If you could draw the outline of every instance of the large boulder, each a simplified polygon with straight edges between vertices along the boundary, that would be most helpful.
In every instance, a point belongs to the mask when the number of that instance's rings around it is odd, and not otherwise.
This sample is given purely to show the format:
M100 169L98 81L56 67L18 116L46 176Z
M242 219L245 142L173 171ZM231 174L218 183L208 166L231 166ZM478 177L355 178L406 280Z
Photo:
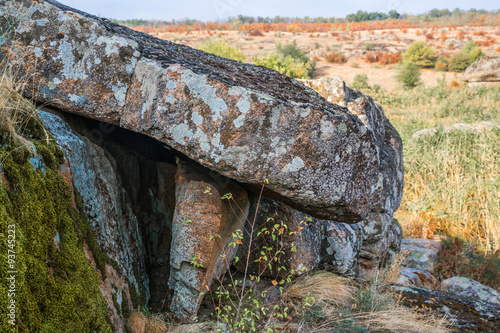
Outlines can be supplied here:
M0 12L10 13L0 18L0 26L10 33L1 47L0 57L16 64L18 74L26 78L25 96L65 111L112 124L150 136L170 146L210 169L257 189L267 178L266 195L316 217L352 223L362 220L371 209L393 210L398 206L402 183L402 165L398 159L400 140L380 109L368 99L351 91L343 106L330 103L315 92L292 79L269 69L222 58L184 46L161 40L71 8L51 0L18 0L0 2ZM357 97L348 111L350 98ZM377 199L383 194L386 200Z
M479 282L466 277L455 276L442 281L441 284L441 289L456 293L460 295L474 297L486 302L494 303L495 304L500 305L500 292Z
M489 57L485 56L474 61L471 65L467 67L463 75L463 79L468 82L496 82L500 81L500 57Z

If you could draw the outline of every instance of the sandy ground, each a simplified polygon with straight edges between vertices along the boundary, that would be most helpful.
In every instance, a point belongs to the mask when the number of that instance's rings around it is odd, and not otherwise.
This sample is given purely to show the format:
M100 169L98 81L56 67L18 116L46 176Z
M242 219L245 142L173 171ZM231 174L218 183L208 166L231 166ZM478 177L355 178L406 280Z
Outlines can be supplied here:
M233 46L240 48L249 63L254 56L265 56L274 50L277 43L289 43L295 40L299 46L306 51L311 59L317 59L317 65L313 78L337 75L350 84L356 74L364 73L368 75L369 85L378 85L391 91L399 86L394 77L396 71L394 65L383 65L367 63L363 58L367 51L378 51L385 53L404 52L413 41L425 41L434 48L437 52L451 54L461 49L464 43L469 39L481 42L490 39L490 45L481 47L487 55L500 56L500 52L495 50L500 47L500 27L471 27L465 26L452 29L448 28L426 29L399 29L353 32L338 32L335 37L328 33L317 33L263 32L263 36L251 37L246 32L230 31L197 31L189 33L160 33L152 34L160 38L187 45L195 48L209 38L213 40L225 39ZM443 73L432 70L422 70L422 80L425 86L437 86L437 80L442 78ZM326 61L323 57L332 52L341 52L349 59L345 64L333 64ZM460 81L463 75L446 71L445 75L448 85L454 80ZM425 38L426 34L431 34L433 39Z

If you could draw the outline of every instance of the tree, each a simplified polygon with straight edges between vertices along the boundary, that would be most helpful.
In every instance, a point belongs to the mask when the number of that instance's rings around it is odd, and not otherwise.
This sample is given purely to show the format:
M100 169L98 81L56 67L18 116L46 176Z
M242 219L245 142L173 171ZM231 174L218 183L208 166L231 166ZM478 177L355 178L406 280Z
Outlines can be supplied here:
M404 88L413 88L420 84L420 77L421 75L419 67L415 63L411 62L405 62L398 67L398 72L395 77L396 80L402 84Z
M418 41L412 43L403 55L403 62L411 62L419 67L424 68L429 68L434 67L437 58L436 53L432 48L428 46L422 41Z

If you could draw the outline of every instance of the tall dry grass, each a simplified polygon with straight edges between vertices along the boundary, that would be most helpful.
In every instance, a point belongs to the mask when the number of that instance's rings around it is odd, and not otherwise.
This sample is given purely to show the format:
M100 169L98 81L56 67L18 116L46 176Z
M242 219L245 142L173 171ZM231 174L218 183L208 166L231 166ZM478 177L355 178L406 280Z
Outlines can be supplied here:
M470 124L487 121L500 125L500 87L490 87L470 88L462 86L458 88L435 87L429 88L419 88L409 91L400 91L388 92L383 90L369 92L379 104L383 106L389 119L401 135L404 144L405 186L401 205L395 216L402 225L406 236L429 238L435 233L459 238L482 249L486 253L493 253L500 248L500 132L497 128L480 132L458 131L445 132L442 128L433 134L414 137L413 133L423 129L462 123Z

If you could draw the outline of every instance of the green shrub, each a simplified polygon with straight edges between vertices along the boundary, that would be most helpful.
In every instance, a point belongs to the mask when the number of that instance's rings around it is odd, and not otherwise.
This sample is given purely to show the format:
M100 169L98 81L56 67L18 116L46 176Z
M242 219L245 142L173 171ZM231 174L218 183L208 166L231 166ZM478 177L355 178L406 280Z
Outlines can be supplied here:
M420 77L421 75L419 67L414 63L409 61L404 63L398 67L398 72L395 77L396 80L402 84L404 88L413 88L420 84Z
M451 69L456 72L462 72L468 67L469 63L469 55L463 52L458 52L453 54L450 60L450 64L449 64Z
M428 46L423 42L413 42L407 50L403 55L403 62L411 62L419 67L424 68L429 68L434 67L437 58L436 53L432 48Z
M363 74L356 74L354 77L352 85L353 88L359 90L368 89L369 87L367 74L361 73Z
M473 63L476 60L484 56L484 54L480 47L478 47L474 49L469 53L469 64Z
M263 58L255 57L253 59L254 64L267 67L277 71L282 74L295 78L308 79L310 78L308 73L311 68L310 62L304 63L297 63L290 55L284 58L280 58L272 53L268 56Z
M449 58L442 56L440 56L437 60L435 67L435 70L438 71L447 71L450 69L449 62Z
M199 49L206 52L222 57L228 58L239 61L245 61L245 58L240 49L231 47L228 42L224 40L214 41L207 39L204 43L198 46Z
M470 64L481 57L485 55L484 54L481 48L472 40L468 40L464 45L462 49L462 52L467 55L468 55L468 63Z
M276 46L276 52L277 56L284 59L284 58L291 57L295 62L302 63L310 63L310 59L309 58L306 54L305 50L302 49L298 47L295 40L292 42L287 44L283 44L279 43Z

